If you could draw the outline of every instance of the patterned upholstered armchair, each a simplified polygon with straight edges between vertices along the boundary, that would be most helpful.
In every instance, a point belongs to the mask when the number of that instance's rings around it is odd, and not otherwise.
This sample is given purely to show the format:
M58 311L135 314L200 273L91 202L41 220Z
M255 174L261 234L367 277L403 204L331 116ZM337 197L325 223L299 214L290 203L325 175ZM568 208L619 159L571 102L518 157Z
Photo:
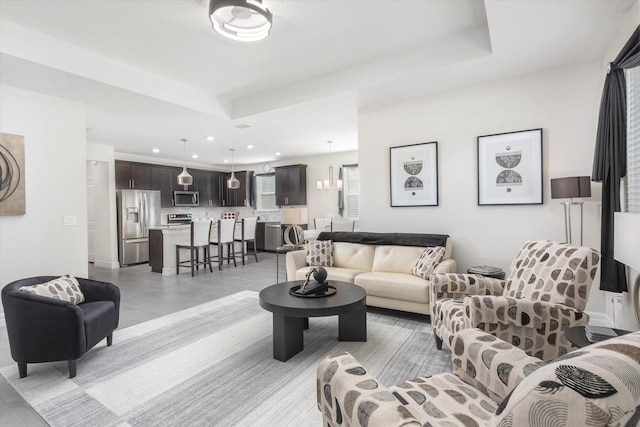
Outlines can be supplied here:
M548 425L569 426L637 426L640 421L640 332L612 339L577 350L546 364L521 350L476 328L463 330L455 335L452 341L453 372L409 380L397 386L385 387L348 353L329 356L322 361L317 370L317 390L318 408L323 414L323 425L332 427L343 426L393 427L408 426L514 426L522 427Z
M431 276L431 320L437 347L441 348L443 340L449 346L454 333L462 329L476 327L488 332L538 358L548 361L566 353L573 347L564 336L564 330L574 326L587 325L588 317L584 312L592 283L599 265L600 253L590 248L546 241L526 241L510 266L505 281L478 275L456 274L435 274Z

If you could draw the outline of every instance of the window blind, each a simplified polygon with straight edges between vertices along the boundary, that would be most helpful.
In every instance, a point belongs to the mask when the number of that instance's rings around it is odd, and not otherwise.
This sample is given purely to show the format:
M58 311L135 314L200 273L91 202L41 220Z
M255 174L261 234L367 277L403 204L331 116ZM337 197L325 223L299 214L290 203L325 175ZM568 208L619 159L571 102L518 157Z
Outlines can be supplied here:
M628 93L627 100L628 104L627 115L627 170L626 185L627 211L632 212L640 212L640 66L627 71Z
M345 215L347 219L354 220L359 220L359 174L357 165L351 165L347 166L343 166L343 176L344 198Z
M257 193L257 210L272 210L276 209L275 198L275 174L269 174L267 175L256 175L256 181L258 190Z

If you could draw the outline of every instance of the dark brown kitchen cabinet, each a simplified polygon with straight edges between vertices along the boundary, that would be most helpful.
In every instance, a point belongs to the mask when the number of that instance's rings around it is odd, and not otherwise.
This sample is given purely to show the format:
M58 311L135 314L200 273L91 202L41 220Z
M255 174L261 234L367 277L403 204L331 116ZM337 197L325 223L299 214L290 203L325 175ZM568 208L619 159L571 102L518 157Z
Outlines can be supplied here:
M250 206L251 198L252 180L254 172L252 171L236 171L235 176L240 182L240 187L237 189L229 189L227 186L227 181L230 177L231 173L226 173L223 178L223 185L224 191L223 206L227 207Z
M126 162L116 161L115 164L116 189L135 189L148 190L150 189L151 181L150 173L151 169L149 165Z
M224 173L212 171L197 170L190 172L194 177L195 191L199 191L200 206L205 207L209 206L212 207L218 207L222 206L222 197L221 192Z
M275 168L276 198L276 205L280 206L291 205L303 205L307 204L306 177L306 165L294 165L278 167Z
M177 174L179 174L181 170L176 168L159 166L153 166L151 169L151 190L157 190L161 192L161 207L172 207L174 183L177 187Z

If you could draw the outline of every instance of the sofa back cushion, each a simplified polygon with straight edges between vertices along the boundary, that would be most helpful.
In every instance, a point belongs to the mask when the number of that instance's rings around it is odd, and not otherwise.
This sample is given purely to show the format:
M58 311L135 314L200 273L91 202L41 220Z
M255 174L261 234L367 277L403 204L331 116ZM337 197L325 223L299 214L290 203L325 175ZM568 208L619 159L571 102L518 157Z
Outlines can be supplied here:
M360 270L371 271L373 263L375 246L363 244L342 242L333 242L333 261L335 267L340 267Z
M376 272L388 272L412 274L413 268L419 258L425 250L425 247L402 246L390 246L384 245L375 247L375 253L373 261L373 267L371 271Z
M549 241L527 241L523 246L512 263L507 274L504 296L557 303L569 306L581 311L585 308L590 288L599 265L600 257L598 252L590 248Z
M511 395L507 396L498 408L490 425L530 426L534 425L595 426L637 426L640 401L640 331L629 335L611 339L571 352L551 362L532 373L520 383ZM547 420L546 424L540 420Z

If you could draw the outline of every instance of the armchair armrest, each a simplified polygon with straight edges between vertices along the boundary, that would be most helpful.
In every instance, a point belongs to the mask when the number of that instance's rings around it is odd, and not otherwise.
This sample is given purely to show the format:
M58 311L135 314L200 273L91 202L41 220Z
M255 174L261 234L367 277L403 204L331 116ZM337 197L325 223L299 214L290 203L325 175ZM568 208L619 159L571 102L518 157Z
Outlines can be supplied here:
M64 301L24 292L15 289L3 293L2 298L6 324L11 346L11 354L15 361L23 363L50 361L77 358L86 352L84 315L82 311L77 305Z
M482 323L489 324L501 324L511 326L518 326L538 329L553 330L564 330L570 327L586 324L588 320L588 315L571 307L556 303L501 296L480 296L474 295L464 299L465 308L474 327Z
M502 401L524 378L544 364L540 359L527 355L524 351L485 332L478 329L464 329L454 335L451 355L454 373L464 381L474 387L481 390L488 396L498 403Z
M118 287L111 283L82 278L77 278L81 290L85 298L85 302L106 301L111 301L114 303L116 311L116 321L119 322L120 291Z
M296 280L296 271L301 268L307 265L306 258L306 250L298 250L286 253L286 270L287 280L290 281Z
M446 298L461 299L469 295L487 295L490 291L487 289L494 289L504 282L497 279L490 278L475 274L434 274L430 276L430 296L429 300L431 313L436 313L435 307L439 300Z
M440 262L435 268L434 270L434 274L440 274L455 273L457 269L457 264L455 260L451 258L447 259L445 259Z
M317 395L318 409L323 413L324 425L339 425L381 427L418 426L422 425L400 402L389 390L382 385L350 354L346 352L326 357L317 367Z

